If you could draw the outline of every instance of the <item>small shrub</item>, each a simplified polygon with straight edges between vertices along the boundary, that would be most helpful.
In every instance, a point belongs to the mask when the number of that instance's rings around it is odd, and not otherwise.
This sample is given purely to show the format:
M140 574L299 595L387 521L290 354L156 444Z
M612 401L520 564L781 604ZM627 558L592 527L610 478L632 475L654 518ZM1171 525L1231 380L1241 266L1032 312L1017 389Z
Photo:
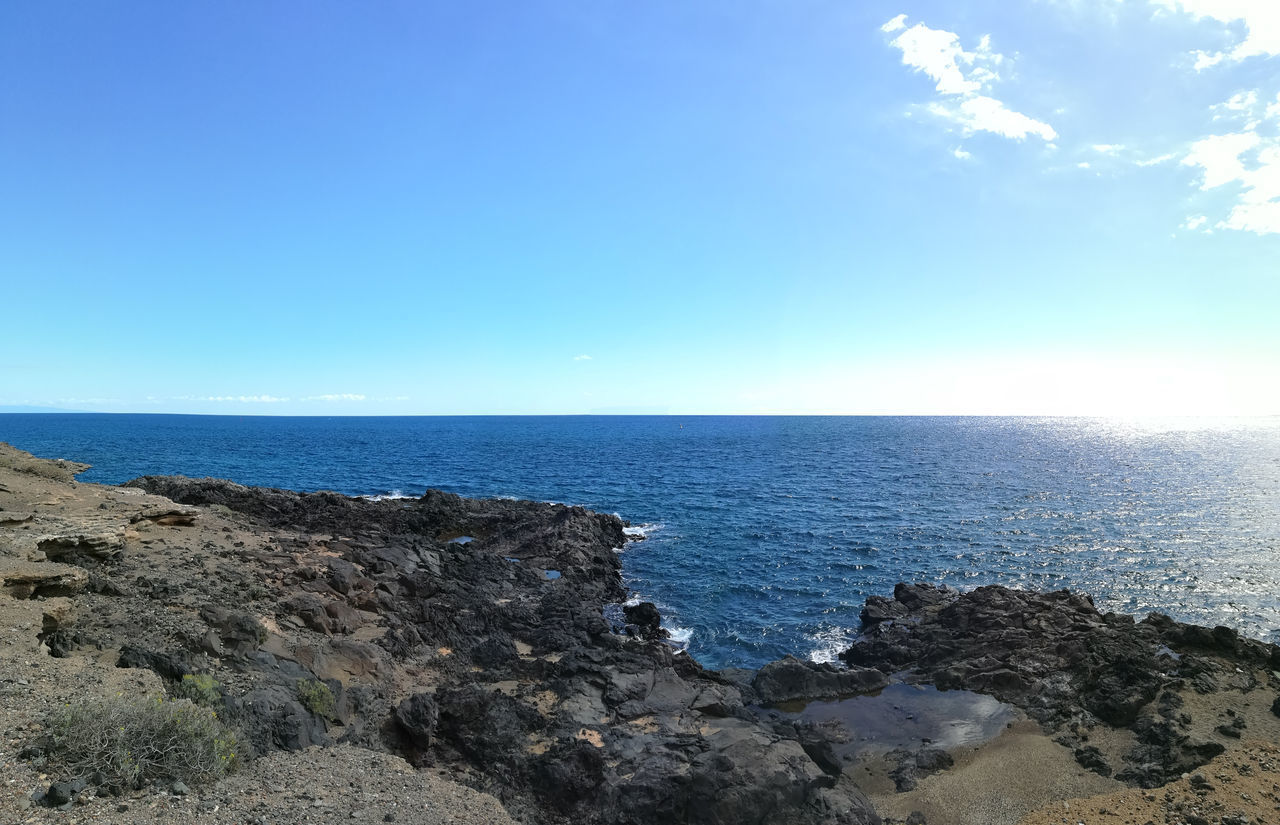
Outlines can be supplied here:
M298 683L297 690L297 696L300 703L310 711L319 716L328 718L334 713L336 703L333 692L324 682L317 680L303 680Z
M218 720L215 712L186 700L116 698L69 705L52 715L47 726L46 770L63 772L73 776L101 775L98 781L104 786L121 788L140 787L148 782L180 780L191 785L215 781L235 769L238 763L237 735Z
M173 691L175 697L188 699L197 704L208 706L217 706L221 700L221 684L208 674L188 674L183 676L181 680L175 687Z

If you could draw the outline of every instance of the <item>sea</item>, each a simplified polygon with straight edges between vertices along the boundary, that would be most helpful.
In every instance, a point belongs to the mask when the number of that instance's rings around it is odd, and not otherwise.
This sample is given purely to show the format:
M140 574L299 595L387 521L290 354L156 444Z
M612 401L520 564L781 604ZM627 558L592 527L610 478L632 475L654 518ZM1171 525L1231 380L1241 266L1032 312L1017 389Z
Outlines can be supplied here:
M859 632L859 611L867 595L889 595L898 581L926 581L966 590L990 584L1046 590L1069 588L1091 595L1100 608L1140 616L1159 610L1183 621L1233 627L1250 636L1280 643L1280 418L1126 419L978 417L565 416L535 417L303 417L89 414L0 414L0 440L40 455L91 463L81 480L116 484L147 473L224 477L246 484L371 496L417 496L430 487L475 497L508 497L575 504L622 516L643 539L621 548L625 581L635 598L656 602L674 639L707 667L754 667L789 653L829 661Z

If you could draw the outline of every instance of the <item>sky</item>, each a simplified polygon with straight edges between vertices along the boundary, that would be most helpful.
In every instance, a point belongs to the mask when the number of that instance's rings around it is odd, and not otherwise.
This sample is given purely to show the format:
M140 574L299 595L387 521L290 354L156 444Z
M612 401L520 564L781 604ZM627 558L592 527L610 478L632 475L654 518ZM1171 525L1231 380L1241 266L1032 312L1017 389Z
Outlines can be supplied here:
M780 0L609 2L143 2L92 4L19 0L0 7L0 403L108 411L294 415L676 413L1176 415L1280 414L1280 4L1270 0Z

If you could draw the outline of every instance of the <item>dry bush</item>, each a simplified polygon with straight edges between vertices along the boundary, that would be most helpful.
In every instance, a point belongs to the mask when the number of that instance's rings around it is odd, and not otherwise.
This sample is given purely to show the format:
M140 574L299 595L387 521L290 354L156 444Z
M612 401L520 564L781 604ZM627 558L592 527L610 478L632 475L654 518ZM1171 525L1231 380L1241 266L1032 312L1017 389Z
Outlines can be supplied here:
M192 784L215 781L237 767L237 735L218 720L216 712L184 700L118 698L68 705L52 716L46 729L48 769L91 778L96 784L121 788L140 787L148 782L180 780Z

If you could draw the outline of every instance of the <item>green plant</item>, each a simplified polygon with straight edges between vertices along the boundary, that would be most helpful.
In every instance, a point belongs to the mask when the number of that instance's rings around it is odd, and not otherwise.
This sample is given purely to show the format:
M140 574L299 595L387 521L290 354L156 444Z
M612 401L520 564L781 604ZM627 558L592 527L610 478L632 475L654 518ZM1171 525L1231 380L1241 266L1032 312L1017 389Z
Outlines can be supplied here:
M301 704L314 714L323 717L329 717L333 714L336 704L333 692L324 682L317 680L303 680L298 682L297 691L297 697Z
M238 767L236 734L219 721L215 712L184 699L173 700L119 697L68 705L51 715L47 725L46 768L75 776L101 775L100 785L119 788L140 787L150 781L180 780L193 785L217 780Z
M183 676L172 692L178 698L186 698L197 704L209 706L217 706L221 701L221 684L208 674L188 674Z

